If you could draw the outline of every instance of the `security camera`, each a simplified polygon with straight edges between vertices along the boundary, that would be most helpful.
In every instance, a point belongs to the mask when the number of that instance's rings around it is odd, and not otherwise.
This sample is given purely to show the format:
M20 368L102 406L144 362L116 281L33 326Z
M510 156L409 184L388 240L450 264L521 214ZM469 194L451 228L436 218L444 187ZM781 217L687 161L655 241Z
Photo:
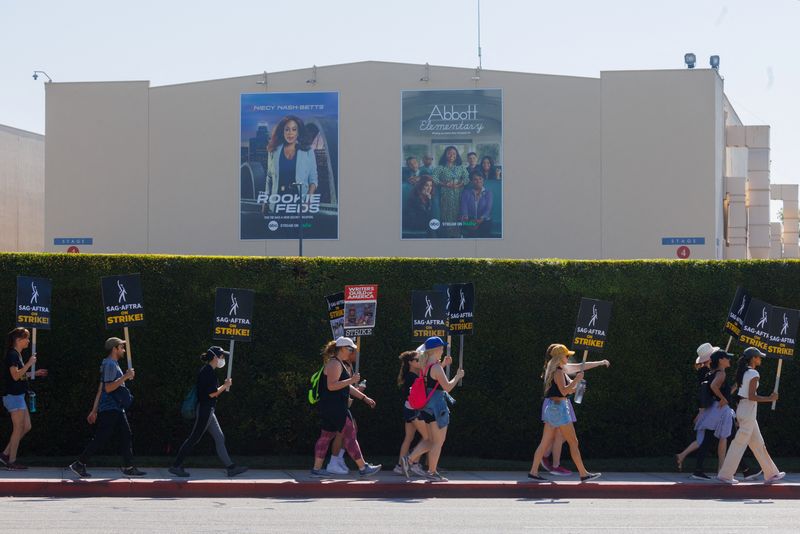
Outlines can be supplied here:
M38 80L38 74L36 73L33 74L33 79L36 80Z

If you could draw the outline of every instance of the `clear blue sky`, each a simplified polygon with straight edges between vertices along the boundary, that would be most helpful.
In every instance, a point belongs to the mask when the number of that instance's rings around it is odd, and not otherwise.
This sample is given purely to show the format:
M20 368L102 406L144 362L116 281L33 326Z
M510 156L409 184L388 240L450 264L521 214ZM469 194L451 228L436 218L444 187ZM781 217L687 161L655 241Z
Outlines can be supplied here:
M0 0L0 82L0 124L44 133L44 86L30 77L34 69L46 70L56 82L143 79L157 85L178 83L365 60L377 60L472 67L477 64L476 0L309 0L293 2L231 0L227 1L141 0L122 2L110 0ZM772 125L772 182L800 184L800 107L796 101L800 90L800 0L604 0L482 0L483 67L489 69L597 77L602 70L682 68L684 52L695 51L700 66L707 66L708 55L720 54L726 92L744 123Z

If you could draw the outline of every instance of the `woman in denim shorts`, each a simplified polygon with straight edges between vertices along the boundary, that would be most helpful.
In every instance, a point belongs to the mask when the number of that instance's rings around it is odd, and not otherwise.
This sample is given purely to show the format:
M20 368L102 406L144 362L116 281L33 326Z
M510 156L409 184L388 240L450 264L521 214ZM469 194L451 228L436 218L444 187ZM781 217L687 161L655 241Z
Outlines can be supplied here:
M415 350L403 352L399 357L401 363L397 383L401 391L401 399L403 403L403 414L405 435L399 453L400 459L394 469L395 474L403 475L402 458L408 454L415 436L418 432L423 440L429 440L429 434L427 424L435 420L423 411L412 409L408 401L410 389L422 371L419 361L425 346L422 351ZM423 469L416 464L409 468L415 472Z
M575 354L565 346L560 344L552 344L547 351L549 359L545 370L544 383L545 398L551 401L543 411L544 432L540 443L535 453L532 468L528 475L530 479L538 482L546 480L537 474L544 454L553 443L556 433L560 433L569 445L571 457L577 468L582 482L591 480L601 477L600 473L591 473L586 470L581 457L577 438L573 424L573 411L571 405L568 401L568 395L573 394L583 377L584 372L578 372L574 380L570 380L565 369L568 363L568 358Z

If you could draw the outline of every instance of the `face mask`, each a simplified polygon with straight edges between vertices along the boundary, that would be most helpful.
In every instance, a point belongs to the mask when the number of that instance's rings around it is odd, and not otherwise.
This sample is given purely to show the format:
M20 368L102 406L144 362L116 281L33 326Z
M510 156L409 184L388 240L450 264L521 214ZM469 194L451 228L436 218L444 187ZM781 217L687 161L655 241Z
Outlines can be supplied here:
M225 359L219 359L218 362L217 368L221 368L225 367L226 361Z

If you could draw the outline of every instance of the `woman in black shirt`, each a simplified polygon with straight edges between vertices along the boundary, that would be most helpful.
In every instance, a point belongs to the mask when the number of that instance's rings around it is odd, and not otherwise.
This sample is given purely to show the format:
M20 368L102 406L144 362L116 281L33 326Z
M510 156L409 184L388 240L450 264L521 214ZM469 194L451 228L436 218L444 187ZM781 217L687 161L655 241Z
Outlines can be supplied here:
M419 362L421 353L415 350L403 352L399 357L401 364L397 380L401 393L401 401L403 405L403 415L405 432L399 455L400 459L408 454L416 433L419 432L422 440L429 440L429 436L427 424L432 421L427 419L427 414L420 411L412 409L408 401L410 389L418 377L422 369ZM400 475L405 474L400 460L393 471Z
M207 430L211 433L214 440L217 454L227 471L228 476L232 477L245 472L248 468L244 466L237 466L231 460L226 449L224 435L215 414L215 408L218 396L229 390L232 382L230 378L226 379L223 385L219 386L215 370L225 366L225 358L230 353L217 346L211 346L200 358L205 362L198 375L196 385L197 403L195 424L191 433L182 445L172 467L169 468L169 472L180 477L187 477L191 475L181 467L185 459Z
M5 374L5 394L3 401L5 407L11 416L13 428L11 436L7 445L0 457L0 462L9 470L23 470L28 468L16 462L19 443L24 435L28 433L32 428L30 416L25 399L25 395L28 390L27 380L31 366L36 362L36 354L32 355L23 366L21 353L30 345L30 333L24 328L16 328L7 335L5 366L7 370ZM47 371L43 369L36 370L36 376L41 377L47 375Z

